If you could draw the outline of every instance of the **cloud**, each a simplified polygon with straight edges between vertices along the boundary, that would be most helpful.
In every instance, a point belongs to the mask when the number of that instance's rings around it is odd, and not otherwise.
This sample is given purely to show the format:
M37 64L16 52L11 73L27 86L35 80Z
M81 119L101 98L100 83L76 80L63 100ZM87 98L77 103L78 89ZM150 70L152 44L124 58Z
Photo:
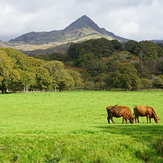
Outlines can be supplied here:
M69 0L65 2L65 0L25 0L0 0L0 40L4 40L6 41L14 38L25 33L33 31L39 32L40 31L48 31L64 29L66 27L75 20L83 15L87 15L97 24L101 27L118 35L123 37L137 40L152 39L163 39L163 34L162 30L163 26L163 10L162 12L163 0L104 0L101 3L101 0Z
M163 28L163 24L161 20L163 20L163 11L161 11L161 6L159 5L163 5L163 1L155 0L156 1L151 0L147 1L148 0L140 1L134 1L136 3L130 3L133 2L132 0L130 2L126 0L127 1L120 1L122 2L120 3L125 2L122 6L122 4L117 5L120 7L115 6L117 8L110 10L103 15L102 20L100 16L97 21L99 22L100 26L104 26L103 19L109 22L105 23L105 28L110 31L114 32L116 34L124 37L138 40L153 39L163 39L163 34L161 31L162 26Z

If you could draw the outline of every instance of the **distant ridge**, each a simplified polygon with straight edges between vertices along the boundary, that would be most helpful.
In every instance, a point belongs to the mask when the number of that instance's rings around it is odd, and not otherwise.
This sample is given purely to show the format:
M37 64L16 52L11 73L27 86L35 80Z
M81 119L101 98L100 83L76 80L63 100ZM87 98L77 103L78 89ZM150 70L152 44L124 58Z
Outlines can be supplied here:
M157 44L163 44L163 40L148 40L150 41Z
M76 29L79 28L85 28L83 27L87 28L91 28L95 31L96 31L105 36L106 34L106 38L108 36L112 38L112 39L116 39L123 42L126 42L128 39L123 38L119 36L116 36L114 33L110 32L109 32L103 28L99 28L99 26L95 23L88 17L86 15L82 16L82 17L78 19L67 27L67 28L64 29L67 30L74 30L76 27Z
M20 42L23 43L40 45L41 44L47 44L53 42L65 43L72 42L76 42L84 40L86 40L94 38L99 38L104 37L110 40L116 39L122 42L126 42L128 40L126 39L115 35L111 32L109 32L103 28L99 28L99 26L93 22L90 18L85 15L75 21L63 30L56 30L49 32L32 32L24 34L14 39L12 39L8 42L12 43L16 43Z
M76 43L77 42L82 42L87 40L101 38L105 38L109 40L111 40L115 39L120 41L121 42L126 42L130 39L128 39L115 35L114 33L110 32L103 28L101 28L87 16L83 14L83 16L79 18L64 29L62 30L55 30L48 32L32 32L24 34L18 37L7 42L0 41L0 47L7 47L14 48L21 51L25 52L36 51L42 51L40 50L47 51L45 50L52 52L64 52L69 47L72 42ZM148 40L157 43L163 43L163 40Z

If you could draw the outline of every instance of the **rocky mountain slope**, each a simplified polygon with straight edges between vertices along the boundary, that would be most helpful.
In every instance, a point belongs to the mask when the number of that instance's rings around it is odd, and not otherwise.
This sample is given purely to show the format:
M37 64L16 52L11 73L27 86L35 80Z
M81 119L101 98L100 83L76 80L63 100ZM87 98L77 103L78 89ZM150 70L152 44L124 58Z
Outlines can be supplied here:
M126 42L128 40L127 39L117 36L111 32L109 32L103 28L101 28L88 17L85 15L75 21L63 30L56 30L49 32L32 32L24 34L14 39L12 39L8 42L4 43L5 42L0 42L0 46L13 47L13 48L21 50L26 51L41 49L47 49L52 47L56 47L61 45L73 42L79 42L91 39L95 39L103 37L108 39L109 40L117 39L118 40L122 42Z
M110 40L115 39L116 39L123 42L127 40L123 38L115 35L112 33L107 31L103 28L99 28L97 24L96 24L88 17L84 15L84 16L81 17L64 29L62 30L47 32L31 32L18 37L9 41L10 42L22 42L30 44L36 44L40 45L41 44L45 44L53 42L65 43L70 42L86 40L92 38L97 38L104 37Z

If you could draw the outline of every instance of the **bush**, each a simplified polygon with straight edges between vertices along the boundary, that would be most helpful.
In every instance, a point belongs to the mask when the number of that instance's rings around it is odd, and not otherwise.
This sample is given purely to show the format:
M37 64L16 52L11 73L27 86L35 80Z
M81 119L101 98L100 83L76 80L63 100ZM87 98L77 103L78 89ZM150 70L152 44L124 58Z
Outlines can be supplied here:
M163 88L163 75L158 75L160 76L154 76L152 77L153 85L155 88Z
M152 81L150 79L142 78L140 80L140 89L148 89L152 88Z

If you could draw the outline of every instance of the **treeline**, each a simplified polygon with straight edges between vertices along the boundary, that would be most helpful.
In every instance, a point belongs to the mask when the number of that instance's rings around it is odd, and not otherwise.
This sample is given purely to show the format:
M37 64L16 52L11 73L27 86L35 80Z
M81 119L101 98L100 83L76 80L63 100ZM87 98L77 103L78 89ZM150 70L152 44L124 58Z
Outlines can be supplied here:
M110 41L104 38L99 39L94 39L90 40L80 43L75 43L70 46L66 54L54 53L50 55L38 55L34 57L39 58L45 60L58 60L64 62L64 64L70 67L79 71L82 77L84 84L83 88L86 89L106 89L104 90L115 88L129 90L149 89L154 88L163 88L163 49L162 45L159 45L149 41L142 41L138 42L133 40L130 40L124 44L116 40Z
M31 90L42 91L58 91L76 89L107 90L114 89L135 90L157 88L163 88L163 50L162 46L153 43L149 41L144 41L138 42L131 40L124 44L123 44L116 40L110 41L104 38L99 39L94 39L79 43L71 44L66 54L54 53L50 55L37 55L34 57L30 57L14 49L6 48L0 48L0 89L3 93L7 93L8 91L27 91Z
M73 89L75 88L79 88L83 86L83 81L79 72L75 71L71 69L67 69L62 62L58 61L46 61L27 56L22 53L17 51L18 50L7 48L0 48L0 89L3 93L7 93L9 89L9 91L14 91L12 92L19 91L37 90L42 91L59 91Z

